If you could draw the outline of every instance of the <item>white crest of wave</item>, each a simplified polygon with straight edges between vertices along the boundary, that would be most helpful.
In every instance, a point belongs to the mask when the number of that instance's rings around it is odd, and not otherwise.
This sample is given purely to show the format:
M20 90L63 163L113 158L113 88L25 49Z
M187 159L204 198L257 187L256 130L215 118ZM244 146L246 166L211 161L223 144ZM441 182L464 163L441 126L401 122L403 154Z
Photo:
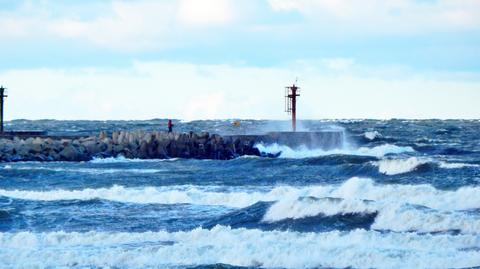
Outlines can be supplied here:
M34 170L43 171L62 172L73 173L92 174L96 175L107 174L125 173L146 174L151 174L169 171L164 169L150 169L146 168L142 169L128 168L78 168L71 167L69 168L50 166L20 166L18 167L10 167L10 169L15 170Z
M399 232L413 231L420 232L437 232L454 230L458 230L465 234L476 234L480 233L480 215L454 211L442 211L419 207L415 207L404 203L391 201L387 202L378 202L355 199L338 199L330 198L316 199L308 197L295 200L287 199L283 199L276 202L269 208L264 216L262 221L267 222L275 222L287 219L298 219L309 217L317 216L321 214L325 216L342 215L355 213L360 214L378 213L371 228L378 230L387 230Z
M79 267L149 268L215 264L220 263L238 266L249 266L267 268L307 268L328 267L343 268L347 267L362 268L465 268L480 265L480 256L478 250L463 251L462 249L478 248L479 237L471 235L421 235L409 233L385 233L362 230L354 230L349 232L303 233L284 231L263 231L252 229L233 229L223 226L217 226L210 230L198 229L186 232L173 232L119 233L101 232L73 233L60 232L40 233L25 232L15 233L0 233L0 259L6 268L28 268Z
M364 137L370 140L373 140L378 137L382 137L382 135L377 131L368 131L364 133Z
M444 210L453 210L474 209L480 207L480 187L463 187L453 191L439 190L430 185L401 185L391 184L387 185L377 184L371 179L354 177L339 185L316 185L303 187L285 186L278 186L266 191L265 186L254 189L240 189L233 188L226 190L219 190L211 186L204 187L187 185L183 186L172 186L128 188L116 185L109 188L70 190L59 189L46 191L12 190L0 189L0 195L13 198L32 200L80 200L103 199L121 202L140 203L178 204L185 203L204 205L217 205L241 208L263 201L295 200L302 197L330 198L370 200L377 202L405 203L426 206L433 209Z
M331 155L352 155L365 156L382 157L388 154L397 154L409 152L414 152L414 149L410 147L402 147L390 144L386 144L378 146L371 148L365 147L355 148L357 149L346 147L342 149L335 149L326 151L321 149L309 149L304 146L294 149L287 146L274 143L274 144L265 145L263 144L257 144L256 147L260 152L273 154L277 154L281 152L279 158L288 158L297 159Z
M423 164L430 162L428 159L422 159L415 157L411 157L407 159L387 159L381 160L375 163L379 168L379 172L388 175L394 175L411 172L415 170L419 166Z
M241 208L261 200L273 200L283 192L282 188L276 189L268 193L256 192L218 192L205 190L201 187L193 186L155 187L128 188L121 186L115 185L109 188L103 188L93 189L89 188L80 190L63 190L63 189L47 191L2 190L0 190L0 195L18 199L50 201L61 200L86 200L101 199L119 202L147 204L186 204L215 205Z
M331 216L339 214L358 213L372 213L376 212L377 208L366 201L355 199L321 198L305 197L307 198L293 199L282 199L274 203L267 211L263 218L263 222L273 222L286 219L297 219L315 216L322 214L326 216Z
M180 158L160 159L137 159L139 158L134 159L130 159L120 155L116 157L98 158L97 157L92 159L89 163L95 163L99 164L108 163L126 163L131 162L154 162L171 161L175 161L179 159Z
M340 186L332 191L329 196L347 199L354 199L372 200L378 202L387 202L396 203L401 202L407 204L422 205L433 209L444 210L456 210L475 209L480 207L480 187L463 187L456 190L439 190L428 184L411 185L383 184L375 184L372 179L355 177L350 179Z
M478 167L480 166L475 164L459 163L450 163L442 161L436 161L429 158L410 157L405 159L385 159L372 163L379 167L379 172L388 175L394 175L411 172L421 165L431 162L437 164L439 168L446 169L461 169L467 167Z
M480 165L475 164L459 163L453 163L443 162L439 162L439 167L445 169L459 169L467 167L480 167Z
M427 232L437 232L453 230L457 230L465 234L480 234L480 216L477 214L469 214L464 212L452 211L454 212L430 210L405 206L396 206L398 207L388 206L390 207L385 207L380 210L371 228L381 230L388 230L400 232L408 231Z

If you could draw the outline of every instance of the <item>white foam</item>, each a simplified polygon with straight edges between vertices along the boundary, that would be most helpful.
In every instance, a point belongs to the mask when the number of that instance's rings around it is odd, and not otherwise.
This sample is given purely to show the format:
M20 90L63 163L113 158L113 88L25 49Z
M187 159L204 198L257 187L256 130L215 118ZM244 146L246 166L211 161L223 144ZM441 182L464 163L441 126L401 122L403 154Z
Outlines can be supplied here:
M152 203L157 204L184 204L215 205L242 208L262 200L269 201L273 201L281 195L283 188L277 188L268 193L260 192L249 192L245 191L235 192L219 192L206 190L199 186L188 186L154 187L128 188L116 185L109 188L88 189L76 190L66 190L60 189L48 191L0 190L0 195L18 199L51 201L60 200L83 200L102 199L119 202L132 203L148 204ZM287 188L283 191L288 192Z
M264 216L262 221L267 222L275 222L287 219L299 219L307 217L317 216L321 214L326 216L341 215L352 213L363 214L374 213L378 213L371 228L379 230L387 230L401 232L411 231L422 232L436 232L456 230L466 234L475 234L480 233L480 215L454 211L441 211L418 207L419 208L400 202L377 202L354 199L334 199L330 198L324 199L303 198L298 200L283 199L275 203L269 208Z
M322 214L328 216L351 213L372 213L376 212L377 208L366 201L354 199L344 199L324 198L318 199L307 197L308 198L294 199L282 199L274 203L268 210L263 218L263 222L274 222L286 219L297 219L315 216Z
M478 249L480 237L471 235L421 235L409 233L382 233L373 231L357 230L348 232L306 233L236 229L216 225L212 230L200 229L184 232L111 233L107 232L70 233L62 232L40 233L23 232L17 233L0 233L0 259L6 268L95 267L136 268L166 268L180 266L214 264L220 263L233 265L269 268L306 268L329 267L342 268L346 267L363 268L466 268L480 265L480 253Z
M437 164L439 168L446 169L461 169L467 167L480 167L480 165L475 164L459 163L450 163L442 161L437 161L427 158L410 157L406 159L386 159L372 163L379 167L379 172L388 175L394 175L411 172L415 170L419 166L430 162Z
M95 163L99 164L106 163L119 163L138 162L155 162L170 161L174 161L179 160L179 158L161 159L137 159L139 158L130 159L123 156L119 156L117 157L98 158L94 158L88 163Z
M254 155L253 155L243 155L237 158L238 159L257 159L261 157Z
M128 188L121 186L115 186L108 188L73 190L67 190L59 189L46 191L12 190L0 189L0 195L18 199L37 200L80 200L103 199L121 202L140 203L152 203L171 204L186 203L202 205L218 205L241 208L248 206L260 201L294 200L303 197L355 199L397 203L399 202L426 206L430 208L441 210L459 210L480 208L480 187L463 187L454 191L445 191L436 189L430 185L398 185L394 184L386 185L375 184L371 179L354 177L340 185L315 185L303 187L285 186L278 186L268 190L263 187L244 189L233 187L228 189L209 186L173 186Z
M381 184L375 184L373 180L366 178L361 178L353 177L339 187L334 189L329 195L331 197L337 197L345 199L356 199L371 200L379 202L405 203L426 206L433 209L444 210L459 210L480 208L480 187L463 187L456 190L449 191L439 190L428 184L413 185Z
M459 169L467 167L480 167L480 165L475 164L459 163L453 163L443 162L439 162L439 167L445 169Z
M453 230L457 230L465 234L480 234L480 216L461 212L438 211L432 210L420 209L404 206L389 206L380 210L371 228L381 230L388 230L400 232L408 231L427 232L437 232Z
M379 167L379 172L388 175L395 175L414 171L417 167L430 161L427 159L422 159L415 157L411 157L407 159L386 159L376 162L375 165Z
M282 158L290 158L294 159L307 158L330 155L334 155L338 154L343 155L350 155L367 156L382 157L388 154L397 154L409 152L414 152L414 149L410 147L402 147L394 145L388 144L378 146L371 148L365 147L355 148L357 149L347 147L342 149L335 149L326 151L321 149L309 149L304 146L294 149L287 146L274 143L274 144L265 145L263 144L257 144L255 147L261 152L273 154L281 153L279 157Z
M382 135L377 131L369 131L364 133L365 138L370 139L368 140L373 140L378 137L382 137Z
M393 145L391 144L386 144L378 146L372 148L362 147L356 150L354 150L352 155L364 155L369 156L382 157L388 154L399 154L404 153L415 152L415 150L411 147L407 146L407 147Z
M44 171L61 172L74 173L93 174L97 175L104 174L114 174L118 173L123 174L127 173L146 174L151 174L164 172L169 170L163 169L141 169L127 168L123 169L117 168L73 168L75 167L66 168L50 166L19 166L17 167L10 167L10 169L21 170L37 170Z

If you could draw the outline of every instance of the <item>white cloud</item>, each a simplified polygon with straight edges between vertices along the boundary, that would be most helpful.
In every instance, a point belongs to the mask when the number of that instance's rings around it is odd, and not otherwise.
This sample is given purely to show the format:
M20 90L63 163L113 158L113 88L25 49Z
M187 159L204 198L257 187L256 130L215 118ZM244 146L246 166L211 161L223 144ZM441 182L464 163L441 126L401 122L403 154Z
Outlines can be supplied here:
M185 24L189 26L197 27L201 26L210 25L217 26L226 25L230 23L234 20L235 15L233 2L230 0L204 0L200 1L196 0L181 0L179 5L178 12L178 17L181 23Z
M170 1L138 0L137 1L111 1L100 11L92 10L92 16L84 17L69 13L58 16L40 4L31 7L31 4L23 6L12 12L0 12L0 39L15 38L24 38L35 39L40 37L72 39L101 47L128 51L161 48L171 46L180 39L186 41L189 35L194 35L196 31L185 29L193 27L204 29L226 25L234 21L236 14L231 0L204 0L200 1L194 0Z
M148 0L126 1L113 0L90 6L81 2L60 7L53 1L27 1L16 10L0 11L0 39L21 39L36 40L40 39L59 40L68 39L99 47L123 51L137 51L186 46L200 42L214 42L231 38L238 38L249 32L262 32L273 37L283 36L288 39L289 34L300 32L312 38L325 38L331 35L342 35L351 39L358 38L367 34L384 34L442 32L472 30L480 30L480 0L440 0L436 1L396 0L388 1L376 0L267 0L272 10L262 8L260 2L224 0L181 0L177 1L161 0ZM302 13L306 20L282 19L277 12L292 12ZM218 31L229 29L229 33ZM54 13L54 7L59 8Z
M274 11L297 11L305 15L310 21L313 27L332 32L345 31L353 31L359 34L372 33L386 33L399 32L418 33L435 31L439 32L480 29L480 1L474 0L442 0L434 1L400 0L385 1L381 0L364 0L360 1L354 0L267 0Z
M162 47L173 23L172 13L175 13L175 6L169 3L146 1L139 1L137 2L113 2L112 7L111 14L106 14L93 20L65 19L53 21L48 26L50 31L57 34L62 37L72 38L82 40L86 40L96 45L112 48L130 50L140 48L144 49Z
M322 61L326 66L327 68L338 71L342 70L346 70L350 68L354 65L354 59L348 58L334 58L330 59L325 59Z
M197 65L185 63L159 62L137 62L130 67L118 69L93 68L87 69L48 69L14 70L0 73L0 78L10 90L6 106L6 115L8 119L17 118L96 119L138 119L161 118L199 119L216 118L254 118L287 119L288 115L283 112L283 89L299 75L302 92L299 101L299 118L480 118L478 107L480 80L447 78L444 73L439 76L402 73L400 77L375 76L374 67L367 70L370 75L354 71L324 72L324 65L304 66L298 69L238 67L226 65ZM472 76L478 78L478 73Z
M182 119L189 121L199 119L207 119L218 118L221 110L224 109L227 104L223 92L217 92L215 93L210 93L198 95L191 96L186 103L184 115Z

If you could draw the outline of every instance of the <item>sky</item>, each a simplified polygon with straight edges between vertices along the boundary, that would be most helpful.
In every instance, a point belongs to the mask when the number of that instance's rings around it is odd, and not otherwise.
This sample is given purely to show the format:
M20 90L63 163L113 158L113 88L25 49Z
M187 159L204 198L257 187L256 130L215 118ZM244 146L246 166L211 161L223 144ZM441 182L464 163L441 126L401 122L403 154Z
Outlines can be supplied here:
M170 118L186 120L235 118L244 119L289 119L284 110L284 88L297 80L302 92L298 102L298 119L372 118L377 119L404 118L412 119L435 118L453 118L480 119L480 0L163 0L110 1L92 0L0 0L0 82L8 91L5 109L6 119L69 119L124 120Z

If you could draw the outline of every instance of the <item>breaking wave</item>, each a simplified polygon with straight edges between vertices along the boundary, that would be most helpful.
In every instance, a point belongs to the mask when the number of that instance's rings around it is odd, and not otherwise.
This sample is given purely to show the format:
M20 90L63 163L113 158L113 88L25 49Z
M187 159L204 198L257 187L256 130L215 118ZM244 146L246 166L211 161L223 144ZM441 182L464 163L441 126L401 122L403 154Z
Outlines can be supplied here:
M269 268L309 268L328 267L343 268L347 267L362 268L463 268L477 266L480 262L480 257L478 247L479 237L471 235L458 235L440 234L428 236L408 233L385 233L360 229L347 232L336 231L321 233L302 233L286 231L264 231L253 229L233 229L223 226L216 226L211 229L197 229L186 232L163 232L125 233L103 232L72 233L60 232L38 233L27 232L13 233L0 233L0 258L4 266L11 268L38 267L44 268L61 267L110 267L119 268L130 267L134 268L171 267L214 264L218 263L242 266Z
M418 167L429 162L429 160L423 160L416 157L411 157L407 159L387 159L381 160L375 163L376 167L377 165L380 173L388 175L393 175L405 173L414 171Z
M369 140L374 140L374 139L382 137L382 135L377 131L369 131L364 133L364 137L368 139Z
M268 222L272 222L287 219L296 219L315 216L322 214L326 216L331 216L339 214L358 213L374 213L379 209L367 201L349 199L329 198L302 197L294 200L284 199L277 201L269 208L262 221Z
M279 186L269 190L263 188L243 190L233 188L219 191L212 187L190 186L192 185L180 186L150 187L129 188L117 185L107 188L72 190L66 190L62 189L46 191L14 190L0 189L0 195L18 199L51 201L56 200L81 200L102 199L120 202L135 203L181 204L183 203L203 205L217 205L238 208L246 207L261 201L295 200L302 197L354 199L369 200L380 202L405 203L425 206L433 209L444 210L459 210L480 208L480 187L463 187L453 191L439 190L430 185L388 185L376 184L372 179L354 177L339 185L314 185L305 187Z
M442 161L436 161L430 158L411 157L406 159L384 159L373 163L373 165L377 166L380 173L387 175L395 175L412 172L426 165L434 165L439 168L444 169L458 169L476 167L480 166L475 164L459 163L450 163Z
M461 169L467 167L480 167L480 165L476 164L460 163L454 163L440 162L439 165L440 168L447 169Z
M355 149L349 149L349 148L329 150L327 151L320 149L309 149L305 147L294 149L284 145L274 144L267 145L261 144L257 144L256 147L260 152L265 153L276 155L280 153L279 158L291 158L295 159L304 158L309 158L328 155L352 155L365 156L382 157L389 154L399 154L403 153L414 152L414 149L411 147L403 147L390 144L386 144L378 146L371 148L366 147L362 147Z
M92 159L89 163L95 163L99 164L106 163L125 163L144 162L155 162L170 161L174 161L179 160L179 158L161 159L130 159L123 156L117 156L119 157L115 157L99 158L97 157Z
M401 202L395 203L391 202L387 203L355 199L346 199L330 198L318 199L310 197L306 197L295 200L284 199L274 203L267 211L264 216L262 221L271 223L291 219L293 220L321 215L326 216L353 214L369 215L377 212L377 214L371 228L378 230L384 230L400 232L406 232L410 231L427 233L432 232L458 231L462 233L475 234L480 233L480 215L457 211L443 211L430 209L422 206L417 206L406 204Z
M410 206L393 206L385 207L379 211L371 228L379 230L386 230L399 232L412 231L425 233L432 232L439 232L452 231L467 234L480 234L480 215L476 214L469 214L468 212L450 211L441 211L418 207Z
M46 171L57 172L74 173L91 174L96 175L107 174L126 173L147 174L151 174L164 172L169 170L163 169L155 169L141 168L143 169L126 168L122 169L118 168L68 168L56 167L40 166L28 166L10 167L7 169L14 170L29 170Z

